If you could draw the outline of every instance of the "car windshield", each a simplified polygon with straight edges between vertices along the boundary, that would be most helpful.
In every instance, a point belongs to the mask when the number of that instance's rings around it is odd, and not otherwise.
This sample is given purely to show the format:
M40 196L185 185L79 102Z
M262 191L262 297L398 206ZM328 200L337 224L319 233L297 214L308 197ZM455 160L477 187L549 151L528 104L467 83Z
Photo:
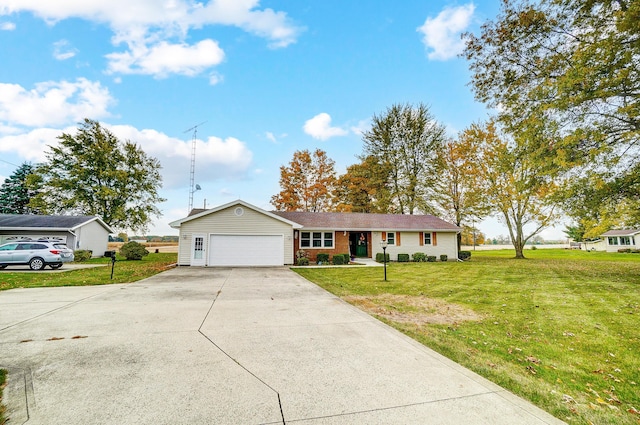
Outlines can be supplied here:
M59 249L68 249L66 245L62 244L53 244L54 248Z

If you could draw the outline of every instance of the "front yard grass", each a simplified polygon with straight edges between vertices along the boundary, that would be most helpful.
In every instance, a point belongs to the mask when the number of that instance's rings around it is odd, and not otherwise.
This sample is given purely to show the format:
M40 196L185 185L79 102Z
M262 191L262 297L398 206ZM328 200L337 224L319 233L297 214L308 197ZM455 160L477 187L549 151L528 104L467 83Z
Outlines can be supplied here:
M73 286L98 285L117 283L129 283L149 277L165 270L177 261L177 253L152 253L140 260L129 261L119 256L115 265L113 280L111 278L111 258L96 258L80 264L102 264L98 267L55 273L48 269L36 272L13 272L11 267L0 271L0 290L19 288L36 287Z
M3 369L0 369L0 425L1 425L5 424L6 420L5 415L5 407L2 403L3 389L5 385L6 379L7 371Z
M621 424L640 424L640 254L597 253L556 249L550 250L526 250L527 260L513 260L513 251L475 251L470 261L463 263L393 263L388 265L388 281L384 282L382 268L295 268L299 274L375 316L420 342L533 403L568 423Z

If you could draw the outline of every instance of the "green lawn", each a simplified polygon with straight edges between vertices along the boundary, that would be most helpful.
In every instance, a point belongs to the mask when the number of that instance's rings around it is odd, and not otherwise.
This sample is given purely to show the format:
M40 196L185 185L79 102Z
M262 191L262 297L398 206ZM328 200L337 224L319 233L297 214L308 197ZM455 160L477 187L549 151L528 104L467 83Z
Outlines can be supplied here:
M125 283L132 282L146 278L165 270L177 261L177 253L152 253L138 261L128 261L119 257L115 265L113 280L111 278L111 260L107 258L93 259L81 264L100 264L104 266L100 267L69 271L61 273L54 273L49 268L38 272L16 272L10 267L0 271L0 290L28 287L80 286L87 285L100 285L114 283Z
M1 425L5 424L6 420L5 415L4 417L5 412L5 408L2 404L2 401L3 389L5 385L6 377L7 373L5 369L0 369L0 425Z
M498 384L525 398L568 423L618 424L640 424L640 254L596 253L554 249L526 251L527 260L515 260L513 251L475 251L470 261L463 263L393 263L388 266L388 281L384 282L382 268L297 268L296 272L326 289L367 311L415 339Z

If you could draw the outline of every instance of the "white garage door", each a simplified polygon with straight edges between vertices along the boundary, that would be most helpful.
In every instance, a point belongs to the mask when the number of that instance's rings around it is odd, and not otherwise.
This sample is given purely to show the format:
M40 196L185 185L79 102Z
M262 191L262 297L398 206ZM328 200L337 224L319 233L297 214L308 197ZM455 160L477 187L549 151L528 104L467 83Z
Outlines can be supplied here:
M209 265L214 266L280 266L284 265L284 241L282 235L211 235L209 247Z

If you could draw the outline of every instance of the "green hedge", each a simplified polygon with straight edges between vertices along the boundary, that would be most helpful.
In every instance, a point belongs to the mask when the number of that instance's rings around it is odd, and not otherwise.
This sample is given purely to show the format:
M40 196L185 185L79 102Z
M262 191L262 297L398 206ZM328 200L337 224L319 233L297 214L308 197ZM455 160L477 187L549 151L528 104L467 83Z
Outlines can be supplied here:
M448 255L444 254L440 255L440 261L445 262L449 261L448 260Z
M149 251L142 245L134 241L125 243L119 250L120 255L124 256L128 260L142 260L143 257L149 255Z
M412 257L414 263L415 262L425 262L426 260L426 255L427 254L418 252L419 253L414 253Z
M376 262L382 263L384 262L384 258L383 253L376 253ZM387 252L386 257L386 262L390 262L390 256Z
M459 259L464 261L465 260L469 260L471 257L471 252L469 251L459 251L458 256Z
M323 263L328 263L329 261L329 254L327 253L318 253L317 256L317 261Z
M398 254L398 262L409 262L410 258L409 254Z
M88 250L75 250L74 253L74 261L77 262L82 262L91 259L92 255L92 251Z
M299 257L301 258L297 258L297 265L300 266L308 266L309 264L309 259L306 257Z
M335 254L333 257L332 261L334 265L341 265L348 264L348 258L346 262L345 263L345 258L344 254Z
M427 262L436 262L436 258L438 257L434 256L427 256Z

